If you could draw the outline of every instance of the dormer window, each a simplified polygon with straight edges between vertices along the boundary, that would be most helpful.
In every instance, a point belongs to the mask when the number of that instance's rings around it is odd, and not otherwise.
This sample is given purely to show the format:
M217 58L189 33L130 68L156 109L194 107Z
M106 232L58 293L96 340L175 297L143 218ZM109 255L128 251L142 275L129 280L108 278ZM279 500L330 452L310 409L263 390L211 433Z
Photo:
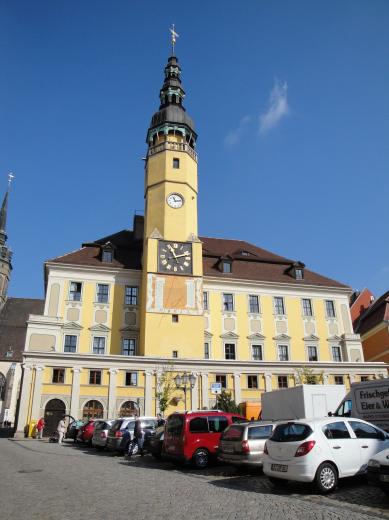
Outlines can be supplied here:
M242 250L241 252L241 256L250 256L250 253L248 251Z
M227 274L232 272L232 262L228 261L223 261L222 264L222 272Z
M295 268L295 276L296 280L300 280L304 279L304 273L302 268Z
M102 254L102 262L107 263L112 263L113 261L113 253L112 249L103 249Z

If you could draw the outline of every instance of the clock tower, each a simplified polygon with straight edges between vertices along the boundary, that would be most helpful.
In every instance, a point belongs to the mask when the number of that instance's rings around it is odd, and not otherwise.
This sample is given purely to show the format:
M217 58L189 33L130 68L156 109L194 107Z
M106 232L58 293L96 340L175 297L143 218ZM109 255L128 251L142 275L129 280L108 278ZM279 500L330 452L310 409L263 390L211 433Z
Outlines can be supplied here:
M203 356L204 331L202 301L202 245L198 238L197 209L198 188L196 143L197 137L192 119L188 115L183 105L185 94L181 82L181 68L173 51L164 70L164 82L160 92L160 108L153 116L147 134L148 151L145 166L145 215L141 307L140 355L152 356L190 358Z

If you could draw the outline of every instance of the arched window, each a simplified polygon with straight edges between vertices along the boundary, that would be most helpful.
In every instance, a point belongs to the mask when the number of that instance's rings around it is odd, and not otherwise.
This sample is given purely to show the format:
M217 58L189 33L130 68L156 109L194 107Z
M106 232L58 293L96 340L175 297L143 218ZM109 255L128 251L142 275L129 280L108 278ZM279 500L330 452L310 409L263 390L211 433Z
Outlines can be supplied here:
M94 418L99 419L103 418L104 410L103 406L99 401L95 400L89 400L85 405L83 409L83 419L86 419L85 420Z
M122 404L122 405L120 409L119 416L124 417L126 417L134 415L138 415L139 413L138 407L136 402L132 401L127 401Z

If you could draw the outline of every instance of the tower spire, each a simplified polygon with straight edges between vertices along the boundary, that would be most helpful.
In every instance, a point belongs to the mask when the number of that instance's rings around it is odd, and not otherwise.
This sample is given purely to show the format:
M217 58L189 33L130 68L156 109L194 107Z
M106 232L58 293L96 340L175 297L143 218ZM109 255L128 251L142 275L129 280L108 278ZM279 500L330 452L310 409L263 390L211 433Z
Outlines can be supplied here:
M6 228L7 218L8 202L11 183L14 176L11 172L8 175L8 186L2 204L0 211L0 287L0 311L3 307L7 298L7 290L12 268L11 259L12 261L12 253L10 249L6 244L7 239Z
M4 197L2 205L0 211L0 245L4 245L7 239L6 230L7 214L8 206L8 202L10 187L14 176L11 171L8 175L8 187Z
M178 62L178 58L174 55L176 39L179 35L175 32L174 25L170 28L172 48L172 54L169 58L164 70L164 81L159 93L160 103L159 110L153 115L147 135L147 142L150 147L164 135L165 137L169 134L180 135L187 144L194 150L197 137L193 120L187 113L183 105L183 101L185 97L185 92L182 85L181 78L181 68Z

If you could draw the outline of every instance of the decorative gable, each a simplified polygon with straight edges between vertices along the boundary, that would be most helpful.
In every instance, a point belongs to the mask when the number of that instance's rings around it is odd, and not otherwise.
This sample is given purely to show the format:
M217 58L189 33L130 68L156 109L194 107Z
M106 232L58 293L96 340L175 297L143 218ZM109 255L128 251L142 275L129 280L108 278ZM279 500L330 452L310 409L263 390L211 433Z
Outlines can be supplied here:
M82 326L75 322L68 322L63 325L63 329L68 330L82 330L83 328Z
M252 341L261 341L265 340L265 336L259 333L255 333L248 336L247 335L247 339L251 340Z
M105 333L110 332L111 329L108 327L102 324L98 324L89 328L90 331L95 332L103 332Z
M274 340L279 341L290 341L291 339L291 337L289 335L285 334L280 334L273 337Z
M319 337L313 334L306 336L302 339L305 341L315 341L315 342L319 341Z
M220 338L225 339L238 339L239 337L239 335L238 335L233 332L228 332L221 335L220 334Z

